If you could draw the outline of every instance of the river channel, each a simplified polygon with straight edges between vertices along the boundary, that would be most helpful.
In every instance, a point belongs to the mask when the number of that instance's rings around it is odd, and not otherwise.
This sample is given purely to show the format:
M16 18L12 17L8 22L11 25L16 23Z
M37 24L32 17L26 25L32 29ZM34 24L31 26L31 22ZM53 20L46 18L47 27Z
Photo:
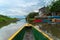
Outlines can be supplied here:
M16 23L12 23L8 25L1 28L0 31L0 40L8 40L9 38L10 37L21 27L27 22L23 19L24 20L17 21Z

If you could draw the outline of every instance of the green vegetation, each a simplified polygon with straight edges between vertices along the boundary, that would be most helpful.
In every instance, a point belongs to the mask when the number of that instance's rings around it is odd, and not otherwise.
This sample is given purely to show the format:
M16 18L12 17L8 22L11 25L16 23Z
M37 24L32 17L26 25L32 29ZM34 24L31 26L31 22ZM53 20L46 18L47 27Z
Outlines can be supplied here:
M35 16L39 15L38 12L32 12L28 14L26 18L26 20L28 23L32 23L32 21L33 21Z
M50 10L52 12L60 12L60 0L53 2Z
M11 18L6 16L0 15L0 28L9 24L13 22L16 22L18 20L15 18Z

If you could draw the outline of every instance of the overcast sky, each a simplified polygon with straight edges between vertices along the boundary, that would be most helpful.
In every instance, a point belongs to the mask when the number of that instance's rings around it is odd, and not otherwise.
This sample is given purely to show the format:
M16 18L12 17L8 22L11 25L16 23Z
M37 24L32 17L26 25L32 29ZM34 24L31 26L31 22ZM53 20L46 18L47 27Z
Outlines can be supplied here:
M46 5L50 4L51 0L0 0L0 14L11 16L15 16L18 15L19 16L26 15L30 12L33 11L37 11L37 10L45 5Z

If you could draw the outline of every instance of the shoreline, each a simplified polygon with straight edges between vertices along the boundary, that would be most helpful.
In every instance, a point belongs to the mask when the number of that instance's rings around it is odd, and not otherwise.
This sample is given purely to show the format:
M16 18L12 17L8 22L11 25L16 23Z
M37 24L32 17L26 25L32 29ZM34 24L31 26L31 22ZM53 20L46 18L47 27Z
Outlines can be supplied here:
M0 28L1 28L10 24L11 23L15 23L20 20L16 19L13 18L13 21L12 19L7 21L0 22ZM6 20L7 20L7 19L6 18Z

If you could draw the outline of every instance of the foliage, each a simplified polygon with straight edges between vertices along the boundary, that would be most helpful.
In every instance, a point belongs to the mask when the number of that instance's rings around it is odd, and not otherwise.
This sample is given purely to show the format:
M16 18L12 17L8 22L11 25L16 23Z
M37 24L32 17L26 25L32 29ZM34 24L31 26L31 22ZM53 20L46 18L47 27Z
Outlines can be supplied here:
M32 22L33 19L34 21L34 17L40 14L37 13L39 12L32 12L28 14L26 18L26 21L30 23Z
M52 6L51 7L50 11L53 12L60 12L60 0L59 0L55 2L54 2Z
M18 20L15 18L11 18L7 16L0 15L0 28L3 26L10 24L12 22L16 22Z
M32 12L28 14L29 19L30 18L33 18L38 15L38 12Z

